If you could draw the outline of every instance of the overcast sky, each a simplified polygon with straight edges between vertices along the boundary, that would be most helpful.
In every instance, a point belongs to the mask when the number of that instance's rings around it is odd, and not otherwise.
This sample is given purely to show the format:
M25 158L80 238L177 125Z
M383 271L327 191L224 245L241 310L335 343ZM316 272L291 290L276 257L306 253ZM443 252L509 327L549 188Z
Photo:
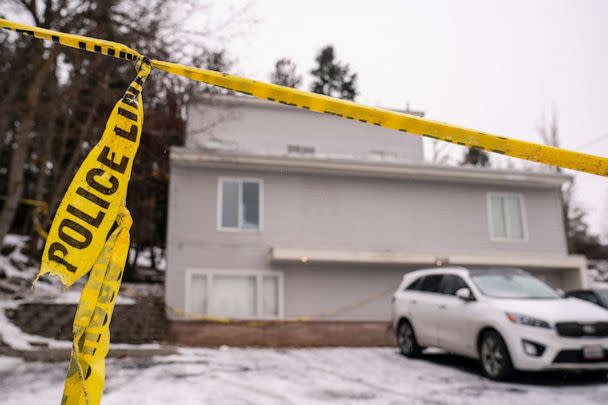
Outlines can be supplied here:
M305 74L313 67L316 54L326 44L334 44L339 59L350 64L359 75L360 103L403 109L408 101L412 108L423 110L429 118L520 139L539 141L536 129L543 116L548 117L556 109L564 147L580 150L580 146L605 134L604 140L586 148L585 152L608 156L608 128L606 106L608 99L608 1L564 0L525 1L521 0L423 0L377 0L373 1L321 0L294 1L274 0L232 0L231 5L252 4L249 12L258 22L227 44L229 53L238 60L233 72L268 81L275 60L287 56L296 63L300 72ZM590 211L590 224L595 232L608 228L608 178L576 173L579 202Z

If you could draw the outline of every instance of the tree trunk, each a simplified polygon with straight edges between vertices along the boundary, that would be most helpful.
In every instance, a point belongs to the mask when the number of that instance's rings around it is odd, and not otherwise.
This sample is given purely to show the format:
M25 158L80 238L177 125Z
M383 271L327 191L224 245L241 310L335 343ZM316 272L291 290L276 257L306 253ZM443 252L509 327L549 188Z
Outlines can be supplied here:
M0 241L3 241L11 226L14 220L18 205L23 194L24 166L27 160L31 132L33 128L36 111L39 103L40 94L43 87L45 78L56 58L58 53L58 46L51 49L50 53L47 59L42 61L38 68L35 72L29 86L24 106L24 114L19 127L15 135L14 146L9 166L8 191L5 203L0 214Z

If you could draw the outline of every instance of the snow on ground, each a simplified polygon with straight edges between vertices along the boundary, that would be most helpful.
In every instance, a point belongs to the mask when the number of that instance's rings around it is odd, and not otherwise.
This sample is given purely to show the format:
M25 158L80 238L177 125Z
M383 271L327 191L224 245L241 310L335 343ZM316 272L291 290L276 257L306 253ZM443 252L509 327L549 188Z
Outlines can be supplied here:
M163 253L163 250L159 247L146 247L140 251L137 257L137 266L145 268L152 268L152 264L154 259L155 268L160 271L165 271L167 264L166 258ZM131 248L129 252L129 261L131 262L135 259L136 252L134 248Z
M71 348L71 342L67 341L60 341L40 336L28 334L24 332L7 318L4 311L9 308L13 308L19 303L15 301L0 301L0 344L5 344L14 349L19 350L34 350L42 345L51 348L60 348L67 349Z
M45 302L57 304L78 304L82 288L86 281L86 277L79 280L67 291L57 277L44 276L31 288L39 270L39 263L31 259L23 253L29 238L24 236L8 234L3 241L3 247L15 246L7 256L0 254L0 287L4 287L14 294L7 294L7 298L14 298L15 294L20 299L24 299L30 302ZM122 288L115 303L119 305L131 305L136 303L133 298L127 296ZM132 296L136 296L140 289L146 287L131 287Z
M481 377L475 362L442 353L428 354L421 359L413 360L402 357L393 348L272 349L181 349L178 355L145 359L126 358L108 360L106 385L102 405L121 405L134 402L139 405L175 403L180 405L197 404L395 404L522 404L608 404L608 384L580 376L564 376L553 374L527 374L510 383L496 383ZM0 403L8 405L55 404L60 400L67 363L28 363L11 358L0 357Z

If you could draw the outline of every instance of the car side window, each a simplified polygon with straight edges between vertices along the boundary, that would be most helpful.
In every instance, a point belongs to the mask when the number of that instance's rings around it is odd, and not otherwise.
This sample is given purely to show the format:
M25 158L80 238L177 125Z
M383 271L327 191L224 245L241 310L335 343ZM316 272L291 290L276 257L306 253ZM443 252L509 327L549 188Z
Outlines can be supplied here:
M419 290L422 282L425 277L423 276L424 277L419 277L414 281L409 284L405 289L406 290Z
M576 298L582 299L601 306L601 304L597 297L596 297L594 293L590 292L578 292L573 294Z
M443 294L450 295L456 295L456 291L462 288L469 288L465 281L459 276L451 274L447 274L449 275L444 275L440 288L439 292Z
M429 275L431 276L426 276L422 282L420 287L420 291L438 293L441 282L443 275Z

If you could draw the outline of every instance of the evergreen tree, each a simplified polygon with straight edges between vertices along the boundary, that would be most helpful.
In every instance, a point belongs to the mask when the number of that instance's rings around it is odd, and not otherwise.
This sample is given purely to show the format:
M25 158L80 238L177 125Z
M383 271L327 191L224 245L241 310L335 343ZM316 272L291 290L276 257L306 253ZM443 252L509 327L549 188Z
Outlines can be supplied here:
M350 68L348 64L343 64L335 60L334 50L333 46L327 46L321 50L316 59L318 66L310 72L315 79L311 86L311 91L316 93L353 101L358 94L357 89L357 73L350 73Z
M283 58L278 60L275 64L275 69L271 75L271 82L279 85L294 88L298 88L302 81L302 77L296 73L296 65L289 58Z
M464 155L461 164L462 166L469 165L474 166L489 167L490 165L489 156L487 152L479 148L471 147L467 151Z

